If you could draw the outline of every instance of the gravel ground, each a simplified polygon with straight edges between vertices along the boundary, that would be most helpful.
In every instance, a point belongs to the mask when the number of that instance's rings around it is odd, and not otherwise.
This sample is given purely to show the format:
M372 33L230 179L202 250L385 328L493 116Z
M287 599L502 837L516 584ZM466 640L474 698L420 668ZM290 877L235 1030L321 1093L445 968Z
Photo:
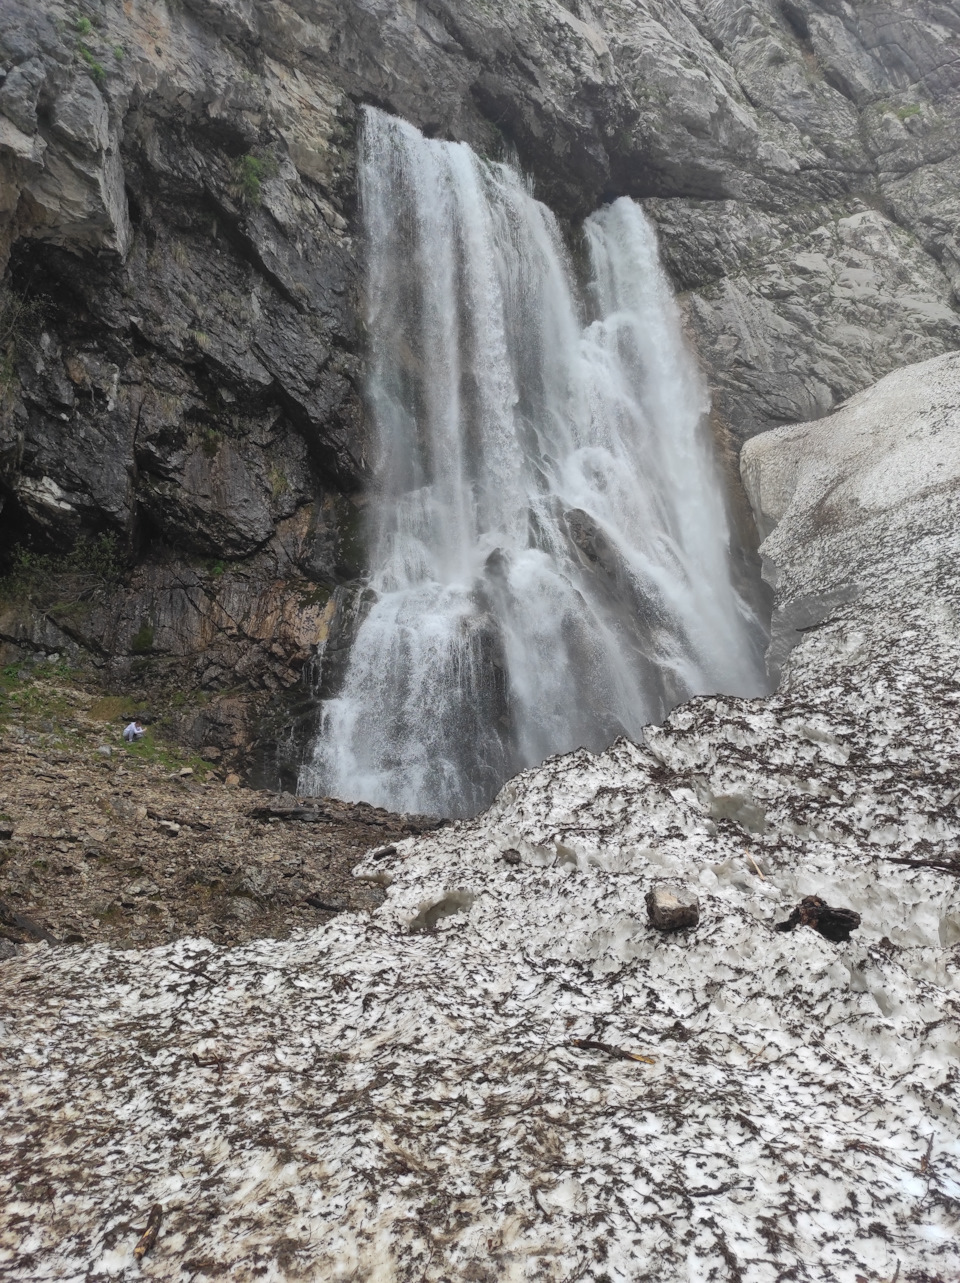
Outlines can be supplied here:
M190 934L228 945L260 937L286 938L293 929L314 927L346 909L370 910L383 900L378 884L353 879L351 870L363 853L435 826L431 819L392 815L371 806L251 791L196 758L186 759L150 740L129 751L120 742L118 725L106 727L89 715L96 697L58 681L41 677L21 678L5 695L7 722L0 735L0 954L11 956L19 944L48 934L61 943L105 943L118 947L149 947Z

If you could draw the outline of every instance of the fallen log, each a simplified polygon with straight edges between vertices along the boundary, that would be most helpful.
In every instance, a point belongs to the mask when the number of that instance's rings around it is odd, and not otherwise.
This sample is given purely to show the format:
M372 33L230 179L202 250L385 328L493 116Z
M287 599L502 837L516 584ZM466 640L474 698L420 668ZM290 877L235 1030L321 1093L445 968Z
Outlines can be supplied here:
M146 1229L142 1235L134 1249L134 1256L139 1262L151 1250L157 1239L162 1218L162 1208L160 1204L155 1204L152 1208L149 1215Z

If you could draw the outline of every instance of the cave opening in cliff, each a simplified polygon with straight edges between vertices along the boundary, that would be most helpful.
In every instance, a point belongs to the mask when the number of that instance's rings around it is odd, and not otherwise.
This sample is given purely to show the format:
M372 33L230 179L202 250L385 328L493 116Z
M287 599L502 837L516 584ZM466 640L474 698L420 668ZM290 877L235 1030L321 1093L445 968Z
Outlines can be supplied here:
M362 134L360 189L367 257L368 404L377 450L367 508L368 578L355 589L337 593L336 681L324 680L324 646L319 657L323 695L316 739L300 777L300 789L373 802L393 810L465 815L479 811L515 771L581 745L598 751L622 733L634 739L692 693L753 695L765 690L762 621L735 581L733 545L720 472L704 425L710 398L682 335L678 306L659 262L655 234L637 203L623 197L595 212L582 226L584 270L579 273L556 220L512 166L482 160L464 144L428 140L411 125L368 107Z

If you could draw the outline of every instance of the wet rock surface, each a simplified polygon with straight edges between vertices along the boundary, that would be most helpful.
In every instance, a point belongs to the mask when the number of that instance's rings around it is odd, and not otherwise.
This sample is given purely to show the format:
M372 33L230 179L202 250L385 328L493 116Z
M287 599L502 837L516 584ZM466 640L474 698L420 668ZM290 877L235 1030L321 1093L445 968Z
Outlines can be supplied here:
M960 695L960 470L957 466L959 357L895 374L828 421L785 429L748 451L752 491L770 497L764 555L783 602L851 578L859 588L785 655L781 691L767 699L699 698L677 709L640 744L559 756L509 782L485 815L421 836L377 842L354 876L387 892L374 914L339 914L323 929L225 947L190 938L146 952L30 944L0 967L4 1070L3 1271L13 1280L111 1273L115 1278L334 1277L663 1280L738 1277L743 1281L952 1280L958 1271L960 913L957 706ZM645 897L664 882L695 892L703 913L695 933L661 933L646 922ZM805 928L776 930L797 904L812 896L860 916L859 928L841 942ZM139 1266L133 1253L157 1204L163 1227ZM836 485L834 506L815 514L827 453ZM255 821L289 834L296 823Z

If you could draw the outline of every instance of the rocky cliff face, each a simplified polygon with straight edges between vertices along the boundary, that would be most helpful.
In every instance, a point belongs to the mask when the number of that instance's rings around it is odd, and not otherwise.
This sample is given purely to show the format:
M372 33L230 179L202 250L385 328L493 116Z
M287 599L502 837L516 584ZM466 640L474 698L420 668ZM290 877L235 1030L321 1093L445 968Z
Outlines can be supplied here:
M0 37L0 257L3 276L0 536L8 553L20 542L49 559L17 565L5 588L0 633L9 645L91 658L109 679L197 688L210 698L183 730L201 742L247 744L266 700L295 686L316 642L337 626L331 589L353 582L363 563L357 529L366 465L354 171L358 106L370 101L490 154L515 154L544 199L572 224L604 199L626 193L642 200L659 225L664 255L684 299L692 335L714 388L717 429L732 445L773 424L816 416L888 370L958 344L960 172L955 146L960 106L960 6L932 1L855 7L840 0L755 0L751 3L551 0L348 0L158 0L36 4L7 0ZM105 575L96 540L108 534L113 570Z

